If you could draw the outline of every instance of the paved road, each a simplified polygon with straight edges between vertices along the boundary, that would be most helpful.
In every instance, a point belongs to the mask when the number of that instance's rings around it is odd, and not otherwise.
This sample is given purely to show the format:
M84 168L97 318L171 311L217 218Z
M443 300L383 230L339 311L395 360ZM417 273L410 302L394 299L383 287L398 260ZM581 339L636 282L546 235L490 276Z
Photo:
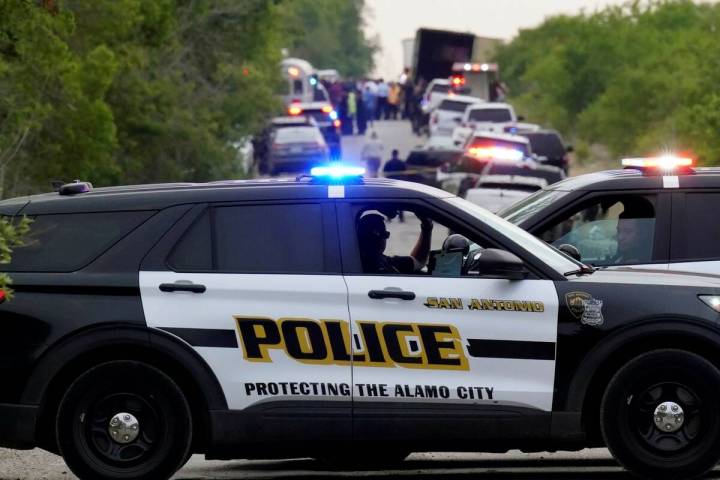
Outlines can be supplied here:
M592 449L574 453L562 452L558 453L526 454L515 451L505 454L436 453L414 454L402 463L385 470L363 470L347 471L327 468L310 459L246 461L207 461L197 454L172 480L229 480L310 479L342 478L423 480L433 478L464 479L541 480L629 480L634 478L619 467L604 449ZM63 463L61 458L38 450L27 452L14 452L0 449L0 480L76 480ZM704 478L720 479L720 470L716 469Z
M395 148L399 150L400 158L406 158L410 151L416 146L424 143L426 137L418 137L411 133L409 123L405 121L397 120L395 121L385 121L375 122L374 130L378 133L379 140L384 144L385 152L385 160L390 159L391 151ZM359 135L345 136L342 139L343 153L343 160L349 163L359 164L360 162L362 148L365 142L369 137L372 130L369 128L366 133L365 137Z

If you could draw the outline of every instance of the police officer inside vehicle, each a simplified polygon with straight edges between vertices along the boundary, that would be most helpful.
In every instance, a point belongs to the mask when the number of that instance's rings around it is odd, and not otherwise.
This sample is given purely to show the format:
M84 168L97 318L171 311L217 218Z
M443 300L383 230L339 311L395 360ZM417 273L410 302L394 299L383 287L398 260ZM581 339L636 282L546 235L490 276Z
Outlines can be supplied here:
M388 256L384 254L390 234L386 229L385 218L377 213L367 213L358 220L357 230L359 239L360 253L364 272L372 274L410 274L419 272L427 264L430 252L433 224L429 218L419 217L421 223L421 229L419 237L410 255L406 256Z

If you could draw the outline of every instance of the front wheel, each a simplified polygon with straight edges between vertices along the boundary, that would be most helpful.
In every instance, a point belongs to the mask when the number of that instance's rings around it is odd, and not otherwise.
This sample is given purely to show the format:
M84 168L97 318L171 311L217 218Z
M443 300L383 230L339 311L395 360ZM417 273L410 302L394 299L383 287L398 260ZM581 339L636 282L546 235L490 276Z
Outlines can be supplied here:
M717 446L720 440L720 371L712 364L696 354L679 350L660 350L644 354L630 361L610 381L601 403L601 431L608 447L617 460L630 471L645 478L684 479L698 476L713 468L720 458L720 450Z
M172 379L156 368L140 362L130 361L113 361L99 365L81 374L69 388L61 402L56 421L56 433L60 452L70 469L81 479L124 479L159 480L169 478L183 465L190 452L192 433L191 412L185 397Z

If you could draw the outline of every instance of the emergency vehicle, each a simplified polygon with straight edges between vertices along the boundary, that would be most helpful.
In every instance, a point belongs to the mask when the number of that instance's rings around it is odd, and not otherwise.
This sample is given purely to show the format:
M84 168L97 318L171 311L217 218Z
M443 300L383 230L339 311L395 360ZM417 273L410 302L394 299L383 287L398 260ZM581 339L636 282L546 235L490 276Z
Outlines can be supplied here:
M14 297L0 304L3 334L0 338L0 446L19 449L39 447L61 454L74 474L83 479L167 479L195 452L212 459L351 456L361 463L421 451L539 451L607 445L623 466L643 476L677 478L700 474L714 466L720 455L720 278L686 273L595 270L563 254L527 232L477 206L441 190L406 182L363 178L361 169L327 165L292 180L257 180L94 188L87 182L67 183L56 192L0 201L0 213L11 219L26 216L34 221L26 243L2 269L13 278ZM372 271L365 260L369 243L383 247L391 232L381 229L357 233L366 215L391 218L401 211L419 217L421 246L400 259L411 273ZM375 251L376 258L394 264L393 252Z
M578 249L582 261L597 266L616 266L631 265L637 268L643 268L720 274L720 223L717 219L720 208L720 169L693 167L693 159L668 154L660 157L630 158L621 160L624 169L599 172L570 178L550 186L499 213L502 217L555 246L571 245ZM633 251L624 255L618 253L618 241L635 245Z

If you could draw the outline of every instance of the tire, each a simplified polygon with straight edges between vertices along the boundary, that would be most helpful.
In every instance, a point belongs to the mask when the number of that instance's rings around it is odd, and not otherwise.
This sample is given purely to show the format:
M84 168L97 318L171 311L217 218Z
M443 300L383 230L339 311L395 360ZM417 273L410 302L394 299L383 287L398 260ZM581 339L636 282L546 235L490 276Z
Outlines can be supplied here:
M714 467L720 458L720 450L717 446L720 440L720 371L706 359L689 352L669 349L649 352L632 360L619 370L609 383L601 402L600 420L602 435L611 453L626 469L643 478L672 479L686 479L701 475Z
M182 392L172 379L156 368L137 361L113 361L98 365L79 376L69 388L61 401L56 420L56 434L60 452L71 471L81 479L120 479L157 480L168 479L189 459L192 437L192 422L190 408ZM132 422L134 415L140 428L134 429L130 423L125 430L110 432L112 419Z

